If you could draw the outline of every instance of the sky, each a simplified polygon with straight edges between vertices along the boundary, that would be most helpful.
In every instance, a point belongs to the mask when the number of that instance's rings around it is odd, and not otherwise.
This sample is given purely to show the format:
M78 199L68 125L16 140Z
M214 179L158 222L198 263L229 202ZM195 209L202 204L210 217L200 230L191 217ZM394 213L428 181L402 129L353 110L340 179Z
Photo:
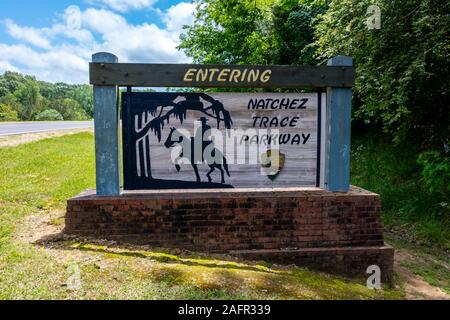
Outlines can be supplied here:
M183 25L190 24L194 21L195 6L191 1L159 0L1 0L0 9L0 74L6 71L15 71L35 76L39 80L53 82L88 83L88 64L93 53L103 51L110 52L118 56L120 62L173 63L185 63L191 61L183 52L176 49Z

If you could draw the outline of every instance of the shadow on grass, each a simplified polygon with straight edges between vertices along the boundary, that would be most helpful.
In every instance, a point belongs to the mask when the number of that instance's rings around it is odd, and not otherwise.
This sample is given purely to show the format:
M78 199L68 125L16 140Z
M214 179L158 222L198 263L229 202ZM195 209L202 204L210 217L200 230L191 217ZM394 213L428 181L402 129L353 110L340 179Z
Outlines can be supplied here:
M166 249L147 246L140 246L130 243L118 242L88 238L80 238L67 236L63 232L43 237L33 243L49 250L61 250L90 253L102 255L106 258L130 258L137 259L131 263L142 261L158 262L148 268L142 269L138 263L133 270L139 273L143 281L150 279L152 283L161 283L174 288L178 286L195 289L199 297L223 298L270 299L361 299L392 298L397 299L400 295L394 290L383 291L379 293L370 291L354 279L349 279L342 277L310 271L303 268L287 266L273 268L269 263L260 263L238 260L231 256L215 254L210 255L174 249Z
M105 254L110 256L146 259L162 263L173 264L180 264L188 266L195 266L212 268L217 269L241 270L258 272L272 274L279 274L283 270L273 271L268 268L267 263L263 265L247 265L242 262L230 261L226 261L227 258L232 259L232 257L225 257L222 255L210 255L196 253L187 251L183 251L182 256L173 252L178 249L158 248L147 246L138 246L130 243L122 242L119 244L109 241L97 240L99 239L75 238L61 232L59 233L45 236L33 243L49 249L76 250L87 252Z

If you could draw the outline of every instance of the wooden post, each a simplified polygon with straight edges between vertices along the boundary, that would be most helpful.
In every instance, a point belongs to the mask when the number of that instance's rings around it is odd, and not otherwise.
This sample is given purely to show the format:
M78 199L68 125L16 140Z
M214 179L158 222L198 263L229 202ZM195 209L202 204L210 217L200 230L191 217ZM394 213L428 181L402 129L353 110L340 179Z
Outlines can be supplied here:
M96 163L96 183L97 195L106 196L120 195L119 164L119 122L117 86L110 86L94 85L94 111L95 133ZM92 61L98 63L117 63L118 59L115 55L108 53L97 53L92 56Z
M325 187L328 191L337 192L348 192L350 185L350 164L351 130L352 88L338 87L328 87L327 92L326 150L325 169ZM352 57L343 56L336 56L328 61L328 66L340 66L344 67L353 65Z

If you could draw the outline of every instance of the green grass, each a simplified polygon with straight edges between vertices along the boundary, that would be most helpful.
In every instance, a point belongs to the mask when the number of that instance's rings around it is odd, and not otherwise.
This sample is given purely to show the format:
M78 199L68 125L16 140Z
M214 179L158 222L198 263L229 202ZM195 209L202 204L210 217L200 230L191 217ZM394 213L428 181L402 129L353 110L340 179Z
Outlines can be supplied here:
M199 255L181 255L151 248L137 249L68 241L54 243L45 247L19 240L23 227L30 224L30 229L39 228L29 221L32 217L48 217L49 223L56 225L61 224L61 219L50 216L53 211L64 210L66 200L84 190L95 187L94 178L94 149L92 132L73 135L39 141L11 148L0 148L0 299L395 299L404 298L400 290L386 288L380 291L368 290L363 283L318 273L295 267L282 267L269 264L253 264ZM80 268L81 288L72 291L66 284L73 266Z
M400 228L402 233L406 233L421 240L422 244L434 245L438 244L446 249L450 248L450 201L440 194L432 194L426 190L421 179L421 167L416 163L419 151L418 146L405 144L395 145L386 137L365 136L364 138L355 137L352 149L351 179L353 184L380 194L382 202L384 226Z
M0 155L0 172L2 172L0 187L0 200L7 202L18 203L44 209L54 206L64 206L65 200L84 189L95 186L94 149L92 138L92 133L83 133L52 139L48 139L11 148L2 148Z

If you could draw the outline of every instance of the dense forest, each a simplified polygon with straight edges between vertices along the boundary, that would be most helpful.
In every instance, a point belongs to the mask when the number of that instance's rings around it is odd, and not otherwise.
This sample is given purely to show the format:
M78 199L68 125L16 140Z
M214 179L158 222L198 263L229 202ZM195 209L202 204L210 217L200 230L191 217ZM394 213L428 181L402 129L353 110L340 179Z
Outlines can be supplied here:
M93 114L93 105L92 88L88 85L71 85L63 83L58 83L54 84L46 82L38 81L33 76L25 76L15 72L5 72L0 78L0 121L16 121L20 120L24 121L39 120L37 121L51 120L55 121L60 120L87 120L92 118Z
M448 31L450 31L449 2L445 0L226 0L199 0L195 23L186 27L181 37L180 48L197 63L268 64L324 64L335 55L351 55L358 70L353 102L353 123L352 182L382 194L386 224L392 220L398 225L408 225L413 221L419 233L448 244L450 225L450 117L448 100L450 87L449 68L450 44ZM380 21L380 27L370 27L376 20ZM374 15L373 5L377 5L379 16Z

